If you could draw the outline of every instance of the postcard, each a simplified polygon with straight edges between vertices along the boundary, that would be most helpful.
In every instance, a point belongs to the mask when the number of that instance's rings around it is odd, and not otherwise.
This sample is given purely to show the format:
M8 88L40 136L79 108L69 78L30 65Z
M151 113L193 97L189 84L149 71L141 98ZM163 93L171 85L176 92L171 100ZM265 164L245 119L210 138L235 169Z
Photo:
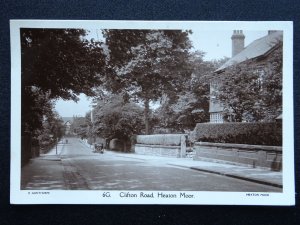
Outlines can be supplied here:
M283 21L148 21L10 20L11 38L11 185L10 190L11 204L112 204L225 205L295 205L294 164L293 77L293 22Z

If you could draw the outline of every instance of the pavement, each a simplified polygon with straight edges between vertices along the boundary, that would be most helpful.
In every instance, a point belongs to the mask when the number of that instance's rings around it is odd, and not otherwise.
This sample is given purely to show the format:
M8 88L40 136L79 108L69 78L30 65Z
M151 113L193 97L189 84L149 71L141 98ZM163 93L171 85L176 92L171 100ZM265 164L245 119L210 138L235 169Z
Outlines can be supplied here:
M119 157L133 158L143 160L159 162L174 166L188 168L194 170L216 174L234 178L266 185L282 188L282 171L273 171L263 168L255 168L249 167L245 165L234 165L227 162L221 161L210 162L203 159L203 161L194 160L191 158L171 158L154 156L146 155L142 155L131 153L120 153Z
M38 189L42 190L44 189L48 189L49 185L53 189L61 190L66 188L64 180L64 175L63 171L64 171L63 165L60 156L60 154L65 146L64 144L60 143L57 146L57 155L56 152L56 146L52 149L46 154L41 154L40 157L34 158L30 160L28 164L22 167L21 180L21 189Z
M282 188L282 171L273 171L263 168L254 168L243 165L235 165L224 162L216 161L205 161L204 159L200 161L193 160L192 158L175 158L163 157L148 155L143 155L132 153L118 153L106 150L104 154L112 155L120 157L144 161L148 163L153 163L153 165L157 165L161 164L187 168L194 170L225 176L271 186L275 187ZM65 146L65 144L60 143L57 147L57 155L56 153L56 147L46 154L43 154L39 157L34 159L27 165L22 168L22 178L21 187L28 189L34 188L36 183L40 180L48 180L47 184L45 184L45 189L47 189L50 181L52 189L63 189L66 185L63 178L65 169L60 154ZM83 146L92 152L92 147L83 142L81 142ZM36 172L34 178L29 181L29 178L32 173L32 169ZM46 171L49 166L53 168L52 172ZM53 173L53 169L57 171L56 173ZM43 189L40 185L38 189Z

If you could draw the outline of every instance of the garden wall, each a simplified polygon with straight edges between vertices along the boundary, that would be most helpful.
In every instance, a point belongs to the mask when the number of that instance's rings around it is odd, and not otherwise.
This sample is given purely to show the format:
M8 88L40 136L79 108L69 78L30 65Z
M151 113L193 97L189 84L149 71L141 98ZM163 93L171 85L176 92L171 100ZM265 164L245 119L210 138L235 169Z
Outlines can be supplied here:
M230 162L236 164L245 164L249 166L256 167L261 167L268 168L275 171L280 171L282 168L282 147L276 146L251 145L243 144L233 144L201 142L196 142L194 145L194 149L195 153L194 160L201 160L205 159L214 160L220 160Z

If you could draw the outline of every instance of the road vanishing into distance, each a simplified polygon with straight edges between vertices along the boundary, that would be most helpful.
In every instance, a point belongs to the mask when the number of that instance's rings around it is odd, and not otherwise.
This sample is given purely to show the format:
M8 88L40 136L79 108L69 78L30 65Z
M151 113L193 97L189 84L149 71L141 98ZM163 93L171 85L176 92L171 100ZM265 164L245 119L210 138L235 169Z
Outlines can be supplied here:
M97 153L93 153L92 149L88 147L77 138L68 138L68 144L58 144L58 154L57 156L54 149L47 154L32 160L22 168L21 177L21 189L26 190L130 190L193 191L218 191L241 192L281 192L283 189L215 174L198 171L185 167L171 165L170 161L174 162L175 159L170 159L166 157L145 157L139 156L133 153L119 153L111 151L105 151L104 154Z

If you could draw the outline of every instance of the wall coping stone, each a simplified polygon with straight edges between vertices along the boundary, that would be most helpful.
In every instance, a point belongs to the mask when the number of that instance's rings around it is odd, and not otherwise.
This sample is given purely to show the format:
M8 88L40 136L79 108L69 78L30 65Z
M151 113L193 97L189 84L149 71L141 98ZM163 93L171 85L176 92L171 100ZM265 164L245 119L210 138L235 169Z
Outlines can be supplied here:
M197 146L207 146L214 147L231 148L235 148L251 150L262 150L269 151L282 152L282 147L280 146L274 146L256 145L241 144L225 143L221 143L203 142L195 142L194 145Z
M143 144L135 144L135 146L140 147L145 147L160 148L169 148L176 149L180 149L180 146L174 145L168 145L170 146L164 145L157 145Z

